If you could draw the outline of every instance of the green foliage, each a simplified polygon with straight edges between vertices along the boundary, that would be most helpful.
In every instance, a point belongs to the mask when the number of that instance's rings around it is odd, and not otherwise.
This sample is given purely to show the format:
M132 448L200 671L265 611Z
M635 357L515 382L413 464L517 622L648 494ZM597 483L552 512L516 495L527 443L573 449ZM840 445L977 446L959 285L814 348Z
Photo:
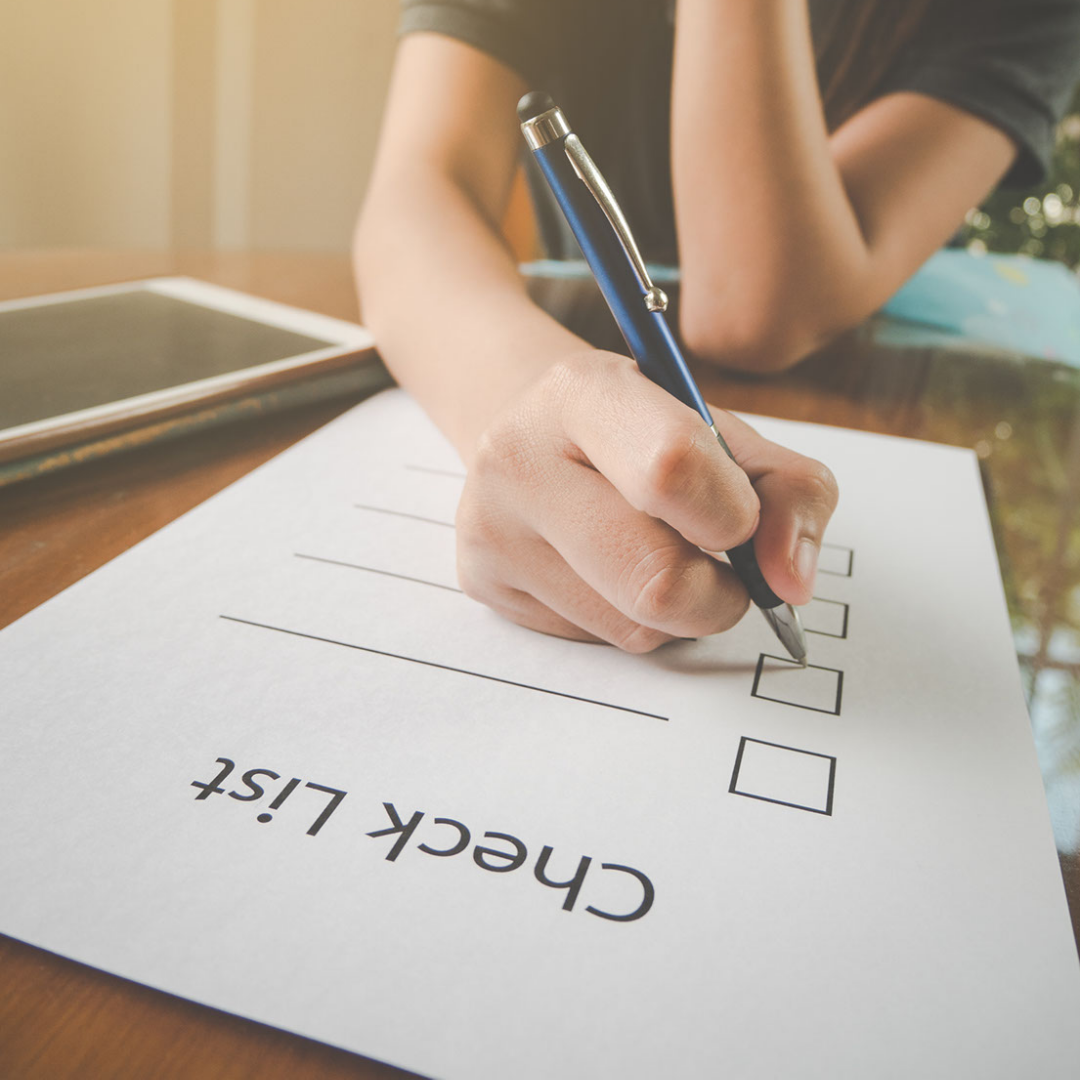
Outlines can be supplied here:
M1065 117L1058 127L1054 154L1050 174L1043 184L1024 191L999 190L981 207L968 213L962 235L963 243L977 250L1025 254L1058 260L1075 269L1080 267L1080 87L1078 87Z

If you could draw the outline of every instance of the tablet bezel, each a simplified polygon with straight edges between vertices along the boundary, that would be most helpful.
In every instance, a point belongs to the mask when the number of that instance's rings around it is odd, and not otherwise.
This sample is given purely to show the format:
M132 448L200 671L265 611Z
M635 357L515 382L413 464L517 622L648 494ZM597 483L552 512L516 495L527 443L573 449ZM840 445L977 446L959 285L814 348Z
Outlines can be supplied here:
M333 344L306 352L11 427L0 431L0 462L15 460L76 442L83 442L241 396L266 393L296 382L353 365L359 360L374 359L374 342L369 331L359 325L187 277L164 277L79 289L0 302L0 313L139 291L152 292L303 335L329 340Z

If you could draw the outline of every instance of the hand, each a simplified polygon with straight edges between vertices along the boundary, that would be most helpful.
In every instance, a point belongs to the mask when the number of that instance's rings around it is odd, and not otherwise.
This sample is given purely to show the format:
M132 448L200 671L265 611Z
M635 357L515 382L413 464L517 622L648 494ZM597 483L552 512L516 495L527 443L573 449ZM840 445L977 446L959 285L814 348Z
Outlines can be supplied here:
M678 637L699 637L728 629L742 617L750 601L731 567L713 556L754 536L756 556L769 586L784 600L797 604L810 600L821 539L837 501L837 484L826 466L763 439L748 425L716 409L713 416L740 465L731 462L698 414L646 379L631 360L612 353L589 351L555 364L498 418L479 441L457 514L459 580L466 593L515 621L542 632L580 640L610 642L630 652L645 652Z

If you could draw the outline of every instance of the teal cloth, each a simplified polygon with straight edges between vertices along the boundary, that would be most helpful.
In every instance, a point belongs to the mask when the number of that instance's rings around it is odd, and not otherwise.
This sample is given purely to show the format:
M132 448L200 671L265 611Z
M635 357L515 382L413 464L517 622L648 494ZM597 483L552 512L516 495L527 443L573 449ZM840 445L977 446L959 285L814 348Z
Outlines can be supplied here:
M1061 263L1017 255L973 254L966 250L947 248L936 252L887 303L882 311L895 318L1026 355L1060 361L1080 368L1080 279ZM543 260L521 266L523 273L552 277L587 277L590 271L584 262ZM649 265L652 279L660 284L679 280L677 267Z
M1058 360L1080 368L1080 280L1061 263L1015 255L976 255L962 249L944 249L934 254L884 306L884 313L899 319L933 327L1030 356Z

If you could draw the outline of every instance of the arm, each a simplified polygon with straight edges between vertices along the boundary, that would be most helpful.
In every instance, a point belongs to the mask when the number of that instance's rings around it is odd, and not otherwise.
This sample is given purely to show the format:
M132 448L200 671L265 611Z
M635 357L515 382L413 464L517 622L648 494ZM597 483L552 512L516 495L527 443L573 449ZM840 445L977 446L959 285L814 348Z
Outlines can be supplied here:
M467 45L428 33L406 36L398 51L375 167L357 230L354 259L364 322L372 331L397 381L413 394L469 463L477 440L494 414L559 357L583 350L586 344L531 303L499 231L521 147L514 106L526 88L519 76Z
M830 136L826 128L817 86L806 0L678 0L672 127L673 181L683 277L682 330L693 352L718 362L760 371L783 369L878 308L955 230L964 216L1004 174L1016 152L1011 140L991 124L932 98L913 93L895 93L870 103Z
M456 445L469 470L457 518L458 573L463 590L516 621L545 632L645 651L673 638L711 634L735 623L748 606L745 591L728 566L705 553L726 550L753 535L762 572L775 592L789 603L810 598L818 548L836 500L836 485L826 468L769 442L729 416L714 414L743 469L733 466L698 415L647 380L627 357L592 349L531 303L497 231L517 160L519 133L514 106L525 85L511 71L471 47L435 34L406 37L399 51L376 166L357 231L355 261L364 317L388 366Z

